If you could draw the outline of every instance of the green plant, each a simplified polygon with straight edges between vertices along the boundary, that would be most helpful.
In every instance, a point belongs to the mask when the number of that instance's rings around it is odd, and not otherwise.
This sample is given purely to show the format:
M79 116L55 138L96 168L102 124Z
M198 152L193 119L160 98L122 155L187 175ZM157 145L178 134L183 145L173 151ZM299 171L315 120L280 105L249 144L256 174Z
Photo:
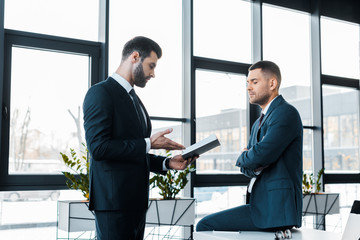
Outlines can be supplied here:
M171 199L175 199L176 195L185 187L188 182L187 175L191 172L195 170L195 168L194 164L190 164L186 169L181 171L175 170L168 170L166 174L166 175L157 174L152 177L149 182L151 189L158 187L160 191L159 194L166 200ZM171 155L168 150L166 152L168 157Z
M317 193L320 192L321 188L321 178L324 172L324 168L323 168L318 171L316 179L313 174L314 173L309 174L309 175L303 172L303 178L302 182L303 194L309 194L313 192ZM314 188L315 185L315 190Z
M62 172L67 179L66 184L70 189L80 190L85 198L88 200L89 198L89 162L87 158L88 151L84 144L83 145L86 149L79 158L77 154L74 149L70 148L71 159L65 154L60 152L62 159L66 166L70 168L71 172L62 171Z

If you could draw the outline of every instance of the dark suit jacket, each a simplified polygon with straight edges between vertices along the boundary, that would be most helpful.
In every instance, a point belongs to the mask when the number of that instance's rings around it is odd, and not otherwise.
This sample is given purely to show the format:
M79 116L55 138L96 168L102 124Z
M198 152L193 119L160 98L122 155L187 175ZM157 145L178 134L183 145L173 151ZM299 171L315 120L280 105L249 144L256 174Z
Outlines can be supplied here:
M142 210L147 208L148 204L149 182L149 171L162 172L163 157L150 154L146 154L146 144L144 138L150 136L151 130L151 123L144 106L141 104L146 114L148 130L145 137L132 100L124 88L117 81L110 77L108 79L93 86L87 92L83 105L85 135L88 149L91 157L90 164L90 202L89 209L94 210Z
M303 131L301 119L297 110L285 101L282 96L278 96L271 104L259 129L259 119L252 126L248 149L249 150L242 153L237 160L237 165L246 176L253 177L255 169L267 166L257 178L252 189L250 200L251 217L255 225L260 228L269 228L285 226L301 226L302 210L302 167L303 163L302 158Z

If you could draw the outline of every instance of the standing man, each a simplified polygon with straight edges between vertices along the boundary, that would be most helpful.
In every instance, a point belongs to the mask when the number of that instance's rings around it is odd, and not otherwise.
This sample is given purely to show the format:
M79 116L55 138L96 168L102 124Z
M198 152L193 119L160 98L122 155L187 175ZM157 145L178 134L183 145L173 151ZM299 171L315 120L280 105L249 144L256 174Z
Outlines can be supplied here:
M143 239L146 211L148 206L149 190L149 171L165 174L168 169L184 170L193 159L183 159L181 155L170 158L149 154L150 149L182 150L184 146L169 139L164 135L171 133L172 129L168 129L150 136L151 132L151 123L146 109L134 91L134 85L144 87L149 80L155 76L155 68L162 53L160 46L152 40L145 37L135 37L125 44L120 65L114 74L107 79L93 86L88 90L83 104L84 114L84 126L87 145L91 157L90 164L90 196L89 209L95 212L97 240L138 240Z
M279 93L281 78L280 69L275 63L268 61L260 61L250 66L247 82L247 88L250 103L259 105L262 109L261 116L253 125L248 145L239 157L236 164L247 177L251 178L247 192L247 204L210 215L202 219L197 226L197 231L210 231L214 230L235 231L275 231L289 229L293 227L301 227L302 213L302 155L303 133L302 123L298 111L283 98Z

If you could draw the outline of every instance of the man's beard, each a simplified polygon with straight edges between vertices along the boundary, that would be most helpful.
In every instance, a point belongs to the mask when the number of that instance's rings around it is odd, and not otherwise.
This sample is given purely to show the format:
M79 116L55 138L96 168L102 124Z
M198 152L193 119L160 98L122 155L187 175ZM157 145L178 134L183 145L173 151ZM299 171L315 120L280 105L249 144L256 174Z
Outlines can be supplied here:
M269 100L271 96L269 93L265 93L264 95L259 96L259 98L252 101L250 99L250 103L252 104L255 104L260 106L266 104Z
M134 84L139 87L144 88L147 82L147 78L145 76L142 65L140 62L139 64L136 68L134 72Z

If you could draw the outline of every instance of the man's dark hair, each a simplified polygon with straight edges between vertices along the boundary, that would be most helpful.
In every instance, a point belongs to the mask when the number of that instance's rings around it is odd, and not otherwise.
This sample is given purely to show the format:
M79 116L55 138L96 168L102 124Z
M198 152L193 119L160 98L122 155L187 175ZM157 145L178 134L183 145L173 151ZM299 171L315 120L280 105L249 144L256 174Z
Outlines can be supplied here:
M140 57L142 62L145 58L149 57L151 52L154 51L159 59L160 59L162 55L162 51L159 45L154 41L148 38L141 36L137 36L127 42L124 46L122 53L122 60L124 60L131 54L135 51L139 52Z
M274 62L268 61L258 61L249 67L249 71L257 69L261 69L261 70L267 77L268 78L272 76L273 76L277 79L278 83L278 87L280 87L281 81L281 73L279 68Z

